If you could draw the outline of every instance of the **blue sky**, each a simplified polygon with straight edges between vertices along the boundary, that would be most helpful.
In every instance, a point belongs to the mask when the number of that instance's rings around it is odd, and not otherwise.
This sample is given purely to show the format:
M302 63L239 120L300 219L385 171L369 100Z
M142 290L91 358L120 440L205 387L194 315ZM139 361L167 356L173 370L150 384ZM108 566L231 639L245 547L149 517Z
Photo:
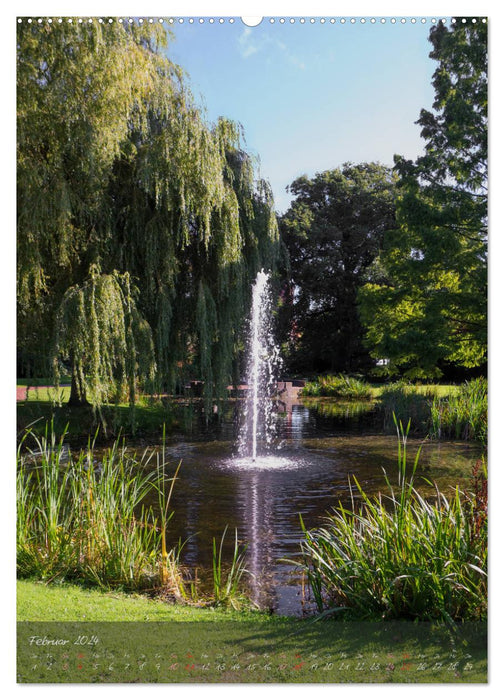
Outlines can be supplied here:
M168 50L169 57L187 71L190 85L197 101L205 106L210 122L223 115L239 122L244 126L247 149L260 157L260 173L272 185L277 211L285 211L291 198L284 189L296 177L340 166L345 162L379 161L391 165L395 152L413 159L423 151L423 143L416 121L422 108L431 108L433 97L431 82L435 64L428 56L431 47L428 41L429 23L389 23L339 23L301 22L279 24L278 17L272 25L267 17L256 27L246 27L238 17L233 24L210 23L207 16L204 23L183 21L172 26L174 38Z

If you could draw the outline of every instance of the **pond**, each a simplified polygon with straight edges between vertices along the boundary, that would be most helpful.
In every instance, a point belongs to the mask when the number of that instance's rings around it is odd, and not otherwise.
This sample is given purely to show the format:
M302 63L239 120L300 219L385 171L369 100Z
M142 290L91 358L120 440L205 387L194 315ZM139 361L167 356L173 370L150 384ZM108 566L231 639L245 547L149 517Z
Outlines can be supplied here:
M354 475L367 493L386 492L383 469L393 484L397 484L397 437L377 429L372 411L351 411L340 405L328 411L328 402L310 402L306 405L300 401L285 405L276 415L277 437L273 451L268 458L253 461L236 456L236 424L233 407L228 407L227 420L211 424L203 431L204 420L193 421L193 437L170 441L166 449L167 456L174 469L180 460L182 465L172 499L175 514L169 526L172 544L183 540L182 562L203 571L211 569L213 537L219 541L226 526L228 530L225 551L229 560L233 548L235 527L240 541L247 544L247 568L252 575L249 593L258 604L279 614L300 615L303 610L302 582L294 566L281 560L299 557L301 535L300 514L308 528L320 526L326 513L340 501L348 504ZM413 462L418 447L422 445L416 484L428 492L433 490L423 479L434 481L446 492L456 485L467 485L472 466L481 455L481 447L469 443L448 441L438 442L409 438L408 443L409 464Z

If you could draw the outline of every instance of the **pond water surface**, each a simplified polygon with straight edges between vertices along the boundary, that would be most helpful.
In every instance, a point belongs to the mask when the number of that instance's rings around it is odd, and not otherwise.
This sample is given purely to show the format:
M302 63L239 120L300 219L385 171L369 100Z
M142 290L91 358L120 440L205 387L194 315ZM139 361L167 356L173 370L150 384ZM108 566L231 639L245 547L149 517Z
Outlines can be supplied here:
M354 475L367 493L387 492L383 469L393 484L397 483L397 436L384 434L362 421L362 412L327 410L327 405L293 403L277 414L278 435L275 449L268 458L254 461L236 457L236 423L231 418L204 431L198 422L192 437L171 441L166 447L166 456L173 467L182 462L172 501L175 513L169 525L171 542L183 541L182 562L193 570L197 566L201 576L211 569L213 537L219 542L226 525L228 529L224 553L230 560L236 527L240 542L247 545L247 568L250 573L250 593L258 604L280 614L299 615L303 609L302 581L294 566L282 560L299 558L301 536L300 515L308 528L321 525L325 515L340 501L348 505L351 489L355 490ZM433 492L424 479L436 482L445 493L458 484L467 485L473 464L481 455L481 447L469 443L448 441L438 442L409 438L408 443L408 461L411 465L418 449L422 445L415 484L427 492Z

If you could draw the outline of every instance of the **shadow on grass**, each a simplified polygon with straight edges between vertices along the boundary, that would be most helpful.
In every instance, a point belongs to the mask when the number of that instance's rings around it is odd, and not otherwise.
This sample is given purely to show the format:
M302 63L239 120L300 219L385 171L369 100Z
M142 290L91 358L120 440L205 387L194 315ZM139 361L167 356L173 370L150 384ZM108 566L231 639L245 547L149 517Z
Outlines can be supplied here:
M39 623L33 622L18 623L18 678L20 682L162 682L347 683L486 683L487 664L486 630L484 625L472 624L461 625L455 634L441 624L402 622L313 622L282 618L261 617L258 621L222 622ZM50 669L42 662L49 653L52 659ZM60 645L53 644L50 640L63 640Z

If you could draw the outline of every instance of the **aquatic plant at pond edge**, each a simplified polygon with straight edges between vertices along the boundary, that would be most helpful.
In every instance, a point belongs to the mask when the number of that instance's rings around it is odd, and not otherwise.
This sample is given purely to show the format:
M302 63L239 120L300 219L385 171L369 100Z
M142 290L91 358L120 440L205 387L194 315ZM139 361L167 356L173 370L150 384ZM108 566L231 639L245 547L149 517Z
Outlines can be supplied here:
M244 602L244 597L241 587L241 581L245 573L248 573L245 567L245 555L246 547L240 550L238 539L238 533L235 528L234 548L230 566L225 567L222 556L223 547L228 527L226 526L222 535L219 546L217 546L217 540L213 538L212 564L213 576L213 596L214 600L217 605L229 605L235 609L242 607Z
M431 407L432 422L431 435L437 437L450 437L475 440L486 444L488 436L488 382L486 378L480 377L463 384L455 394L440 398L434 397Z
M169 549L167 542L168 527L173 515L170 505L174 487L181 467L179 462L172 477L168 477L164 428L161 451L146 451L139 457L131 454L117 441L98 456L90 439L87 448L74 457L64 445L65 433L58 438L52 427L46 426L45 434L39 437L27 429L20 443L17 456L17 572L19 578L34 578L47 582L71 582L132 591L150 591L165 599L200 605L216 605L238 609L250 605L241 586L246 570L244 564L245 548L240 548L236 532L234 550L230 562L224 561L223 548L227 526L218 547L214 540L212 582L201 591L196 570L193 579L181 562L183 543ZM27 449L28 437L32 448Z
M431 423L431 403L436 397L436 391L434 386L427 389L413 385L409 385L402 382L396 382L383 388L379 396L379 406L383 414L383 424L386 429L394 429L395 423L394 416L404 424L409 420L413 431L421 431L424 435L428 433Z
M383 412L384 428L392 428L394 424L394 415L404 422L411 420L412 429L422 432L433 438L452 438L478 441L486 445L487 438L488 382L484 377L467 381L459 387L453 386L449 392L439 391L435 384L427 387L411 385L399 382L384 387L380 393L378 406Z
M313 396L340 397L350 399L370 399L374 396L371 386L364 381L347 375L339 374L338 376L330 375L317 377L317 381L307 382L301 391L299 396Z
M139 459L126 453L117 441L103 453L99 462L94 456L92 442L75 457L67 452L63 445L64 435L59 438L46 430L45 436L34 437L36 450L22 451L30 431L26 432L18 448L17 499L17 568L19 577L35 577L48 581L59 580L78 581L103 587L118 586L131 590L161 587L178 596L178 550L166 550L165 529L171 517L169 506L175 476L168 480L166 472L166 462L157 455L156 464L152 469L154 453L145 454ZM161 515L156 515L153 508L144 504L145 497L157 491ZM172 482L168 495L164 492L166 482Z
M355 478L360 505L352 495L352 507L348 509L339 504L327 518L325 527L307 531L303 522L302 565L319 611L328 614L346 611L360 618L399 618L461 620L486 618L487 596L487 572L486 474L474 471L474 492L460 492L457 487L450 499L438 490L433 501L422 498L414 486L414 477L419 455L415 459L408 477L407 472L406 446L409 426L405 429L398 423L398 486L395 490L385 474L385 479L389 494L369 498Z

